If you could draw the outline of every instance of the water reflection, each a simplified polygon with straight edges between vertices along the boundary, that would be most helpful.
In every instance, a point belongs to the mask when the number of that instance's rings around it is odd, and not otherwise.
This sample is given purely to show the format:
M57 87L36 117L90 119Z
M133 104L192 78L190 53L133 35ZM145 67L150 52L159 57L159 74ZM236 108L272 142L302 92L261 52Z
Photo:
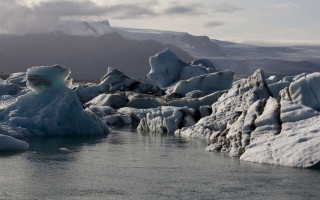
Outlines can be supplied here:
M26 151L0 151L0 159L2 157L6 157L17 156L22 154Z
M68 149L72 151L78 151L82 146L87 145L94 145L98 143L103 141L108 136L106 135L98 135L96 136L68 136L60 137L62 136L56 137L39 137L27 138L26 140L29 144L29 151L46 154L57 154L66 153L66 151L61 151L61 148L65 148Z

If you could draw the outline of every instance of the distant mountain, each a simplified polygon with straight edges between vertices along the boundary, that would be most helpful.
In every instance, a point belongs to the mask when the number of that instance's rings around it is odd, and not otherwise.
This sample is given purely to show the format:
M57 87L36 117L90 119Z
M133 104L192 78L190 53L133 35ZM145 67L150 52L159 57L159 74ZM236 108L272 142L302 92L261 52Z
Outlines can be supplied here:
M158 30L138 29L118 27L112 27L108 21L97 22L87 21L62 21L55 29L71 35L99 35L111 32L116 32L128 39L132 39L141 41L148 40L153 40L165 45L173 45L189 53L192 57L199 58L206 58L210 60L215 64L217 68L224 69L234 70L238 75L245 76L252 74L256 69L261 68L268 74L276 74L281 76L298 74L304 72L311 72L320 71L320 47L312 46L273 47L264 47L252 45L241 44L211 39L206 36L194 36L184 32L162 31ZM90 28L86 25L90 23Z
M57 63L71 67L73 76L78 79L96 79L101 77L105 73L108 66L115 67L122 71L128 75L137 78L142 78L147 74L150 69L148 61L149 57L154 54L163 50L168 47L183 60L189 61L195 58L205 58L210 60L219 69L224 70L228 69L236 72L238 76L247 76L253 73L258 68L264 70L267 75L271 74L275 74L281 77L288 75L293 75L305 72L311 72L320 71L320 47L314 46L268 47L249 45L211 39L206 36L196 36L183 32L166 31L145 29L139 29L116 27L111 26L107 20L103 21L82 21L69 20L61 22L55 26L55 32L46 34L36 35L14 36L0 36L0 63L1 71L8 73L19 71L25 71L28 67L36 65L49 65Z
M188 53L172 45L164 45L154 41L148 40L142 41L126 39L119 34L114 32L105 34L100 36L81 36L67 35L61 32L57 33L19 36L0 36L0 66L3 74L9 74L13 72L23 71L32 66L59 64L64 65L71 68L73 78L78 79L95 80L101 78L106 72L108 67L115 67L132 77L139 78L144 78L150 69L149 64L149 57L167 48L169 48L183 60L190 61L193 59Z

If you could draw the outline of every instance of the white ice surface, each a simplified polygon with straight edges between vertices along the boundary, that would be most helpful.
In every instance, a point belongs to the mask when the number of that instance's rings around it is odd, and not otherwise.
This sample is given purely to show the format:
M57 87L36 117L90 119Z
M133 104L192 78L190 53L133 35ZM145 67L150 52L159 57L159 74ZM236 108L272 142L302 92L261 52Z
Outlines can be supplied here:
M295 167L309 167L319 162L320 162L320 134L319 113L310 114L310 108L303 106L293 106L285 100L281 101L281 115L288 116L294 112L295 112L297 117L282 122L281 130L279 126L279 122L277 118L279 114L279 107L278 102L274 99L269 99L262 115L257 119L256 123L257 127L251 135L251 140L250 145L247 146L245 151L240 158L241 160L275 165L279 165ZM282 120L287 118L282 116Z
M317 110L320 110L320 72L316 72L305 76L298 77L300 78L294 82L290 85L289 89L292 99L292 101L298 104L305 105Z

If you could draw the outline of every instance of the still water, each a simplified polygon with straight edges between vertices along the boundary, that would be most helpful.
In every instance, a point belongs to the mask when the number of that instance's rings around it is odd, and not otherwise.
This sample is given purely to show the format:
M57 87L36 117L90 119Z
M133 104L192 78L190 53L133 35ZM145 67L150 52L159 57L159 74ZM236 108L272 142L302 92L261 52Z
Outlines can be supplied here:
M204 151L206 144L205 140L180 138L172 136L148 135L141 135L128 129L114 132L102 137L35 138L29 139L30 149L26 152L10 154L6 153L0 153L0 199L149 199L283 199L320 199L320 170L298 169L287 167L280 167L242 162L236 158L232 159L217 153L212 153Z

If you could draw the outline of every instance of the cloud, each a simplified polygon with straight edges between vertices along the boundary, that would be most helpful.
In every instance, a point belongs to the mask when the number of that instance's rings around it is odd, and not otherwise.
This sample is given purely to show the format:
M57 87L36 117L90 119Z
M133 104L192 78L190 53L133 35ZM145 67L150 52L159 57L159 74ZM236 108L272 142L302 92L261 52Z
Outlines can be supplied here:
M262 10L269 11L281 11L287 9L294 8L298 8L298 5L293 3L279 3L281 4L276 4L271 6L262 8Z
M215 27L224 25L225 23L221 21L211 21L205 24L204 25L204 26L209 27Z
M145 16L153 16L157 14L150 8L132 4L121 4L109 6L107 5L100 5L90 0L74 1L48 1L42 2L28 6L13 0L12 1L4 0L0 2L1 11L0 14L0 31L10 33L24 34L28 33L45 32L52 31L54 26L62 19L68 17L84 17L93 16L97 17L102 16L117 19L137 18Z
M110 7L105 10L106 12L107 13L115 15L113 17L113 18L122 19L133 18L137 18L147 16L155 16L157 15L152 9L135 5L116 5Z
M225 3L221 3L223 4L217 4L213 7L213 11L219 13L233 13L237 11L242 10L243 8L233 4Z
M164 14L186 14L195 13L199 13L199 12L196 7L192 6L185 6L179 5L175 5L170 7L164 11Z

